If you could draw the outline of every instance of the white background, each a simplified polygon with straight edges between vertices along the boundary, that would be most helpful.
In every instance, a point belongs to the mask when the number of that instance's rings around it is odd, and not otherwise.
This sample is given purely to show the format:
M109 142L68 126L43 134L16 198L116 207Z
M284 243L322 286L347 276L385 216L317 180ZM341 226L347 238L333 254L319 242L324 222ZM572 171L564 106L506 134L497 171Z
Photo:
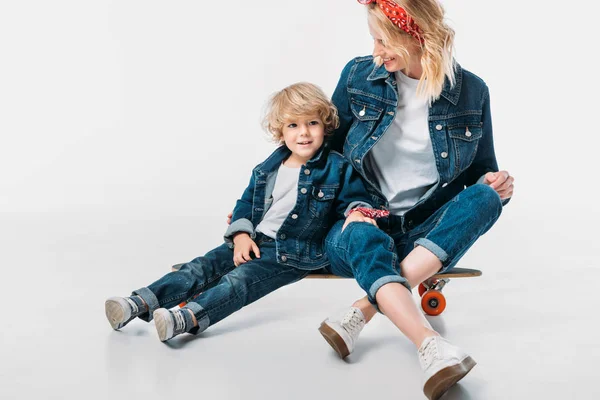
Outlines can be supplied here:
M332 0L274 1L0 1L0 254L2 303L7 311L17 305L36 310L31 316L3 316L0 380L19 381L30 364L53 366L50 361L40 362L40 348L52 347L49 341L33 348L23 340L39 338L40 324L59 341L66 328L72 336L89 329L105 343L111 333L103 320L96 330L66 317L71 306L88 300L93 324L102 319L102 300L154 280L174 263L186 261L220 244L226 217L247 184L251 169L274 149L259 126L268 95L296 81L316 82L330 96L346 61L372 51L363 8L354 1ZM597 277L597 228L600 216L596 203L598 137L597 64L592 62L598 36L594 16L586 2L444 0L447 16L456 31L457 58L463 67L482 77L490 87L496 151L499 165L516 177L514 198L493 230L481 239L464 259L464 265L484 269L482 293L494 289L498 320L512 318L502 307L510 296L516 309L524 309L537 320L540 310L575 310L582 319L596 307L591 294L581 289L584 283ZM321 317L361 295L359 290L348 294L341 290L310 306ZM562 345L587 334L559 321L553 327ZM532 364L555 358L552 344L543 355L530 350ZM579 354L590 342L563 348L566 354ZM69 357L71 346L64 342L65 350L52 355L51 359ZM568 388L554 381L553 393L569 394ZM300 292L283 291L278 300L285 301ZM60 383L51 387L57 398L64 388ZM578 282L575 299L565 291ZM535 337L537 321L529 325L529 333ZM80 339L83 353L93 344ZM532 320L527 317L510 328L519 333L519 323ZM467 281L463 293L474 289ZM52 317L61 309L65 318ZM45 379L61 382L63 376ZM474 295L465 302L478 302ZM18 393L15 385L7 393Z

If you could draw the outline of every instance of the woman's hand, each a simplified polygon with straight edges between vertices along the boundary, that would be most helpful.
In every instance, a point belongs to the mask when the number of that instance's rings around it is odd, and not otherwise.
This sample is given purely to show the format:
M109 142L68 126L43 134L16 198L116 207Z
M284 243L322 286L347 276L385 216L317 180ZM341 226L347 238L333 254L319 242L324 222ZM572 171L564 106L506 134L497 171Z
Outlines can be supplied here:
M233 260L236 267L248 261L252 260L250 253L251 251L255 254L256 258L260 258L260 251L258 247L254 241L250 237L247 233L243 232L237 234L233 237L234 247L234 255Z
M347 225L351 223L352 222L365 222L370 223L376 226L377 227L378 226L375 220L371 218L364 216L361 212L357 211L350 213L346 219L342 228L342 232L343 232Z
M501 199L504 200L509 198L513 196L514 182L514 177L510 176L509 171L500 171L494 173L490 172L486 174L483 183L488 185L492 188L499 194Z
M232 212L230 212L227 216L227 224L229 225L231 224L232 216Z

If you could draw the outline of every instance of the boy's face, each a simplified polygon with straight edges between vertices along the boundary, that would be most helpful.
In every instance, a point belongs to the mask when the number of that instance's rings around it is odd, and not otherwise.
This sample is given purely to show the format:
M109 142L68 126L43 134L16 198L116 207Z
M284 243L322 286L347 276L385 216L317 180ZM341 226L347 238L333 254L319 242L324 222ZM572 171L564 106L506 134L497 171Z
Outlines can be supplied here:
M324 141L325 132L323 123L318 115L309 115L285 120L282 129L282 133L283 139L286 145L292 152L292 157L297 161L304 163L313 157L322 145Z

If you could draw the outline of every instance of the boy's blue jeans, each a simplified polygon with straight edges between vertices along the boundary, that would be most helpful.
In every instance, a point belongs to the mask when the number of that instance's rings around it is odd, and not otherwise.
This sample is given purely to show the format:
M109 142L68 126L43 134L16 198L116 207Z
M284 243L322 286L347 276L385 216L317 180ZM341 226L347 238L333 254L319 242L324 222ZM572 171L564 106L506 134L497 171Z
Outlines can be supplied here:
M169 273L147 287L134 291L132 295L138 295L149 305L149 312L139 317L146 321L151 321L153 312L158 308L171 308L199 293L201 294L189 302L185 307L193 312L199 324L191 333L199 333L240 309L283 286L301 280L310 272L279 264L276 259L275 240L258 232L255 242L260 248L260 257L235 267L233 260L233 250L224 244L182 266L178 271Z
M407 281L402 275L400 263L417 245L423 246L439 258L442 263L441 273L451 269L479 237L489 230L501 214L502 206L499 195L490 187L484 184L476 184L464 190L439 209L425 221L411 230L403 232L399 217L393 216L378 220L379 228L369 223L357 222L350 223L342 232L343 221L338 221L326 237L325 250L331 264L329 271L336 275L355 278L360 286L367 292L369 301L376 306L376 293L384 285L391 282L398 282L411 289Z

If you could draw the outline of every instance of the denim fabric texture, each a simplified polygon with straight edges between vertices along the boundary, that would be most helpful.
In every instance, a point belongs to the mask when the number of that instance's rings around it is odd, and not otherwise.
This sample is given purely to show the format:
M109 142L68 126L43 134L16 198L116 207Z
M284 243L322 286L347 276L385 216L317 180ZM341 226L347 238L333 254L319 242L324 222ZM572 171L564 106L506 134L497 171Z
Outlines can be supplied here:
M355 278L361 288L366 291L370 302L376 305L376 293L385 283L395 282L403 284L407 289L411 289L402 273L400 263L418 244L437 256L442 263L442 273L451 269L479 237L489 230L501 214L502 206L499 195L488 185L476 184L464 190L439 209L425 221L410 231L403 231L401 218L394 216L378 220L379 227L363 222L352 222L342 231L343 220L336 223L326 238L326 251L331 263L327 270L336 275Z
M315 156L300 168L300 172L296 204L283 223L277 233L276 242L276 258L281 264L307 270L315 270L325 267L328 263L324 250L324 239L332 225L339 219L344 219L347 210L360 205L370 207L370 196L364 181L340 153L331 150L326 142ZM233 235L239 232L245 232L254 237L256 227L272 204L272 193L279 166L292 153L285 146L281 146L266 160L254 169L248 186L234 208L232 222L225 234L225 240L231 247Z
M438 181L415 206L402 216L402 229L407 232L420 224L465 188L482 181L486 173L499 171L494 150L488 86L478 77L455 63L456 81L454 87L446 80L441 96L430 105L428 118L430 135L439 177ZM365 167L365 157L393 122L398 102L397 82L394 74L386 71L384 66L376 67L371 56L353 58L344 68L332 99L338 110L340 118L340 127L335 131L331 144L332 149L340 151L369 184L370 202L375 208L388 209L388 204L375 182L373 173Z
M310 272L279 263L276 258L276 241L258 232L255 238L261 252L261 258L249 261L235 268L233 261L233 250L224 244L180 267L178 271L171 272L147 287L134 291L133 294L141 296L149 306L149 312L139 317L146 321L151 320L153 311L158 308L171 308L185 300L190 300L184 309L190 309L196 317L199 326L189 333L198 333L215 324L245 306L259 299L281 287L303 279Z

